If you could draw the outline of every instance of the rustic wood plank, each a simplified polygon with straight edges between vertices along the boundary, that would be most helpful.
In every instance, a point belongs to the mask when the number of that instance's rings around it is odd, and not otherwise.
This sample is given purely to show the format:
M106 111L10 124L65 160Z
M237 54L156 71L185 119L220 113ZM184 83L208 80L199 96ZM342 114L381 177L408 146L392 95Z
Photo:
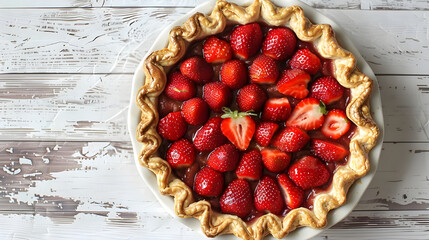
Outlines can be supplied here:
M122 73L133 73L135 69L160 31L178 17L188 12L189 8L99 8L81 9L72 8L68 9L0 9L0 67L0 72L7 73L107 73L111 72ZM350 10L322 10L322 12L340 24L356 45L358 49L377 74L429 74L428 69L423 67L429 64L429 39L426 35L428 29L426 12L416 11L372 11ZM410 21L416 24L409 26Z
M89 75L83 74L76 75L62 74L2 74L0 78L0 110L3 114L0 120L0 140L7 140L11 139L20 140L74 140L89 141L94 140L125 141L129 139L126 123L132 74ZM385 140L390 142L395 141L428 141L429 102L428 85L429 77L415 76L379 76L385 121Z
M380 10L428 10L429 8L429 1L425 0L415 0L411 1L401 0L361 0L361 9Z
M42 236L54 239L61 237L66 233L68 237L107 236L111 239L121 239L134 236L150 236L159 239L170 239L173 233L184 238L201 239L200 235L178 223L162 208L139 177L135 167L130 142L0 142L0 164L4 167L1 175L2 187L0 194L0 224L5 227L0 229L0 236L12 236L25 239L31 236ZM383 148L379 168L376 176L354 212L344 220L315 239L340 239L346 234L353 239L372 239L393 234L401 240L405 236L410 239L423 239L428 229L429 214L428 207L429 184L427 180L427 169L429 158L429 149L427 144L404 143L398 144L386 143ZM13 175L9 171L18 172Z

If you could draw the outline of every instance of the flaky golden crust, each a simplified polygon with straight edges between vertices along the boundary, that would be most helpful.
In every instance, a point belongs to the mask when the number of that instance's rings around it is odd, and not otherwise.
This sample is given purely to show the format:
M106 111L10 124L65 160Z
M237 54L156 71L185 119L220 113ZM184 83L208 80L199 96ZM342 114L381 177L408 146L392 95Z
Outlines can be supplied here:
M298 227L305 226L320 228L326 225L327 213L332 209L339 207L345 202L348 189L355 180L365 175L369 169L368 153L375 145L379 132L370 114L369 97L373 85L371 80L357 69L355 65L356 61L353 55L339 46L336 41L331 26L323 24L314 25L305 17L302 9L297 6L281 8L275 6L268 0L255 0L253 4L247 7L242 7L225 1L219 0L209 17L200 13L196 13L181 26L174 27L170 32L168 46L163 49L151 53L144 62L145 82L138 93L137 103L141 110L141 120L137 129L137 140L143 144L139 157L140 164L155 173L159 187L160 193L174 197L176 215L180 217L194 217L200 221L202 230L207 236L212 237L220 234L231 233L243 239L260 239L269 234L280 239ZM357 129L350 143L350 156L346 165L339 167L334 174L330 191L319 195L315 197L313 209L300 208L290 211L284 218L271 214L266 214L249 224L237 217L212 211L210 204L206 201L194 201L192 190L178 178L171 174L171 168L165 160L159 157L157 151L162 141L156 130L159 117L157 110L157 99L164 89L166 82L166 73L170 67L179 61L185 53L189 42L222 32L227 23L235 23L244 24L257 21L265 21L268 25L281 26L286 26L292 29L300 40L314 43L316 49L323 58L333 59L334 75L341 85L350 89L351 100L346 110L347 116L356 124Z

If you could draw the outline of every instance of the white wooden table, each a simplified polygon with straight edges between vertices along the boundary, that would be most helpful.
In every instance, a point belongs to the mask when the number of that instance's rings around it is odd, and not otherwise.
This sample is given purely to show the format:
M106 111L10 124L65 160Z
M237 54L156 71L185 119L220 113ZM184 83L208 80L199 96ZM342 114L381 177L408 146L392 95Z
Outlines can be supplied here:
M180 224L163 209L139 177L135 168L126 123L127 108L133 71L161 29L203 0L158 1L146 0L0 0L0 239L203 239L201 235ZM376 74L380 85L385 119L385 139L378 172L356 209L344 220L314 239L429 239L429 18L429 0L303 0L341 24Z

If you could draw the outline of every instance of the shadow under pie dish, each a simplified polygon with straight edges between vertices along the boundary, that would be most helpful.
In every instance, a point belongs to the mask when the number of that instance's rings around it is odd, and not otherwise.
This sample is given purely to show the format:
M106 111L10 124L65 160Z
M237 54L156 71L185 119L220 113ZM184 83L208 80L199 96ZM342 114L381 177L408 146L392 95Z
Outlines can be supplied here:
M244 239L259 239L271 233L274 237L281 238L301 226L320 228L326 225L328 211L344 204L348 190L353 182L366 174L369 169L368 153L375 144L379 131L371 117L369 109L369 95L374 83L356 68L354 55L338 46L330 25L313 25L305 18L303 10L297 6L278 8L268 1L255 1L246 8L223 1L218 1L209 16L195 14L181 26L172 28L166 48L152 52L144 61L145 82L137 96L137 104L141 110L141 121L137 128L137 139L142 145L138 163L155 173L160 193L174 197L175 213L180 217L193 217L199 219L203 232L209 237L230 232ZM308 172L314 172L312 176L304 176Z

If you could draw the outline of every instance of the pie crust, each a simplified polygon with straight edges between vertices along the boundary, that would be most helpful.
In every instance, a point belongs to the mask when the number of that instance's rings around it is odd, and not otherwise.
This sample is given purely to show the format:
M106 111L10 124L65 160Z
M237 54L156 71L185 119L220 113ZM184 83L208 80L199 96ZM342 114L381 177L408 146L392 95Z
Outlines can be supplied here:
M156 176L160 192L174 197L175 212L177 216L185 218L192 217L197 218L200 222L202 230L208 237L231 233L243 239L261 239L270 233L277 238L281 238L302 225L320 229L326 225L328 212L344 204L348 190L352 183L367 173L370 167L368 152L375 146L379 131L370 114L369 96L374 82L356 68L356 60L352 54L339 46L336 40L331 26L326 24L313 25L304 15L303 10L298 6L293 6L281 8L276 6L268 0L255 0L249 7L243 7L225 1L219 0L214 7L212 12L209 16L199 13L194 14L183 25L175 27L170 31L168 44L166 48L151 53L144 62L145 80L137 95L137 104L141 110L141 120L137 128L137 139L143 146L139 155L139 163L153 172ZM262 21L273 26L286 26L293 30L298 38L303 41L312 42L321 56L332 60L334 76L342 86L350 89L350 101L346 109L346 113L349 119L354 122L357 128L350 142L350 155L346 164L337 168L333 175L331 191L316 196L312 210L303 207L292 210L283 218L270 213L264 215L250 223L246 223L239 217L212 211L210 203L206 201L194 201L193 192L185 183L170 173L172 170L168 162L160 157L157 151L162 141L156 130L159 119L157 108L159 95L163 92L167 79L166 74L172 65L178 62L183 57L190 42L204 38L222 32L227 24L245 24L258 21Z

